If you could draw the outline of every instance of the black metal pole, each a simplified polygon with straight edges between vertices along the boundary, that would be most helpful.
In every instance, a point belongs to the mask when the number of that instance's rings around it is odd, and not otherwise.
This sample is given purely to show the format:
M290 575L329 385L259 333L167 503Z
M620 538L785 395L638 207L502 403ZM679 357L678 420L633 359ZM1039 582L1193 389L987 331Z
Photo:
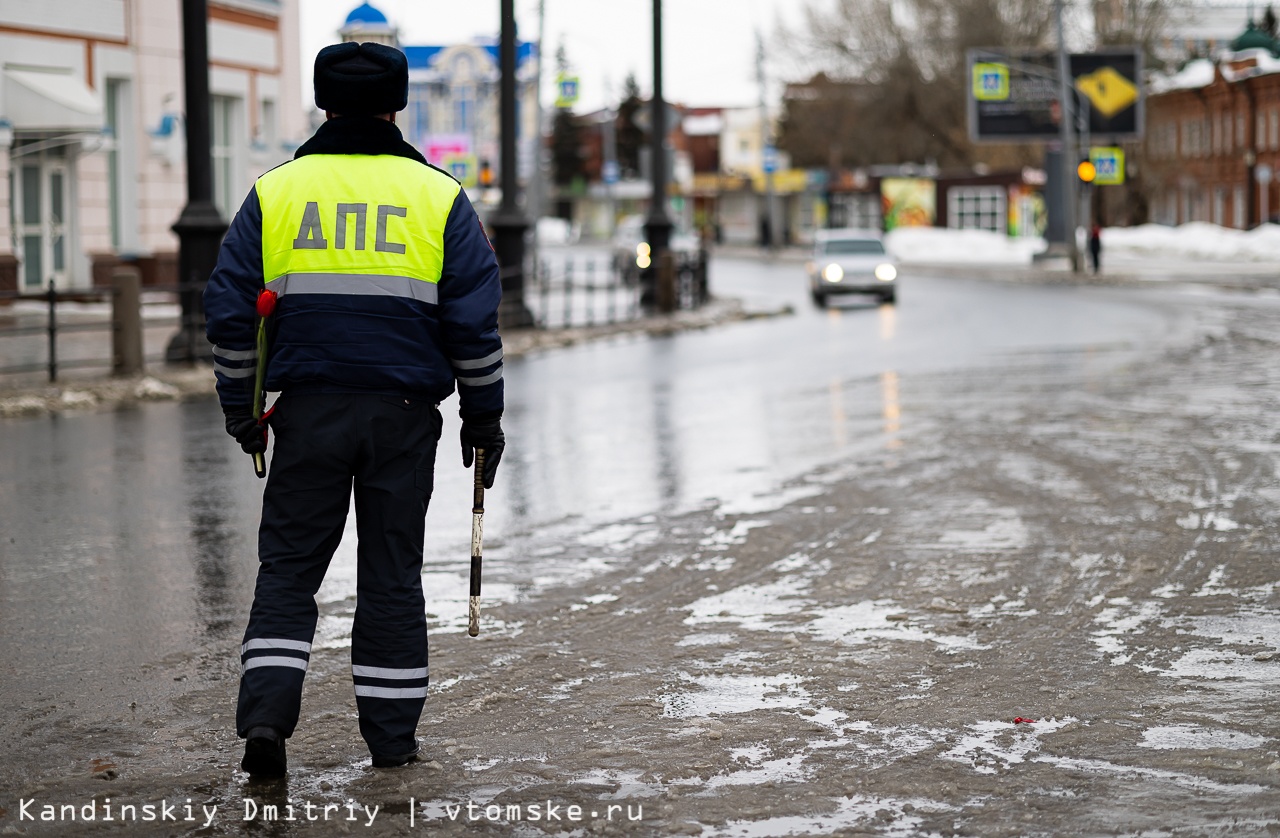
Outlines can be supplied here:
M182 311L181 329L171 340L166 351L167 362L193 362L197 360L212 360L211 348L203 335L205 319L202 296L205 284L216 263L219 246L228 225L222 218L213 202L213 176L211 154L211 114L208 71L208 23L207 0L182 0L183 28L185 114L188 202L172 229L180 239L178 279Z
M533 318L524 303L525 270L525 234L530 224L518 202L516 87L516 24L514 14L514 0L501 0L500 63L500 180L502 200L499 210L489 221L494 233L494 246L501 272L502 296L499 318L503 327L527 327L533 325ZM534 153L540 152L541 126L538 126Z
M653 34L654 87L651 105L652 134L650 139L652 196L646 224L646 235L651 251L651 262L655 267L659 264L662 253L669 249L670 233L673 225L666 210L668 180L666 146L667 130L667 108L663 95L662 28L662 13L661 0L652 0Z
M47 292L48 312L48 324L47 328L48 338L48 377L50 383L56 382L57 373L57 331L56 310L57 294L54 280L50 278Z

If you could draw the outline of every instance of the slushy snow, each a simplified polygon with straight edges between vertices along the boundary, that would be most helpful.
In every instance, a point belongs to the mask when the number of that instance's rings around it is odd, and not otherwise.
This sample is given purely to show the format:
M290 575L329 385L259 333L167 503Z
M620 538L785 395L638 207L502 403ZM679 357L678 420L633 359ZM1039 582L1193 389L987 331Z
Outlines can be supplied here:
M1117 257L1158 257L1163 260L1181 260L1259 263L1280 262L1280 224L1265 224L1247 232L1202 222L1194 222L1175 227L1155 224L1107 228L1102 231L1103 261ZM1015 238L987 231L921 227L896 229L886 235L886 248L901 263L911 265L986 265L1025 266L1031 264L1032 256L1046 249L1046 240L1036 237Z

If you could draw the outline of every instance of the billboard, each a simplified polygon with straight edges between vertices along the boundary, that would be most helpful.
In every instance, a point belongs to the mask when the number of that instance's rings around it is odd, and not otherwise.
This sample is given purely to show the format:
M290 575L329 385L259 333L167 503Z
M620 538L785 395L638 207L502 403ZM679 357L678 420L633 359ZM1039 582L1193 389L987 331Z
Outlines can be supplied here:
M976 142L1041 142L1055 140L1061 135L1057 57L1050 51L1019 52L995 49L969 50L967 92L970 138ZM1088 134L1116 140L1140 138L1143 126L1142 65L1138 49L1122 48L1067 56L1076 103L1088 111Z
M1003 142L1040 141L1054 138L1059 134L1058 90L1056 58L1051 52L1013 54L990 50L970 50L968 56L969 76L969 123L971 138L975 141L999 141Z
M886 232L902 227L933 226L936 215L936 188L934 179L921 178L889 177L880 181L884 228Z

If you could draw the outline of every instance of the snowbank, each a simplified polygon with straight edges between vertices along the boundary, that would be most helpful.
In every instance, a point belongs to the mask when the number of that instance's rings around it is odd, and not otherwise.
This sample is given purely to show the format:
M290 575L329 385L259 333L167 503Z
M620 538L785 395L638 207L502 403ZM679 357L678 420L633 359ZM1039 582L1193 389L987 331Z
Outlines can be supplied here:
M1280 263L1280 224L1266 224L1248 232L1206 223L1197 222L1175 227L1153 224L1124 228L1105 228L1102 234L1104 260L1118 256L1146 259L1157 257L1164 261L1196 261L1262 263ZM885 241L887 249L900 263L908 265L963 265L1026 266L1031 264L1032 256L1047 248L1042 238L1012 238L988 231L935 228L901 228L886 234Z
M1128 228L1107 228L1102 232L1103 254L1124 254L1221 261L1266 262L1280 262L1280 225L1266 224L1249 231L1230 229L1207 223L1195 222L1176 227L1149 224Z
M898 228L885 236L886 249L902 264L936 264L1030 265L1034 254L1041 252L1047 247L1043 238L1011 238L1006 235L980 230L960 230L925 227Z

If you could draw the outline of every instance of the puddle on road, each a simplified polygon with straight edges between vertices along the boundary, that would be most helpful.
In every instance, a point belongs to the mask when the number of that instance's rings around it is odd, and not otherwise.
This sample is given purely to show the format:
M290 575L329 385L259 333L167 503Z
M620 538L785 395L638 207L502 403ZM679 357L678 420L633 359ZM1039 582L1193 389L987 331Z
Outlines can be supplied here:
M1095 617L1094 622L1104 627L1092 633L1091 639L1111 665L1123 665L1131 662L1134 656L1122 638L1140 637L1140 628L1158 618L1164 613L1164 607L1158 602L1145 602L1135 608L1127 596L1108 600L1108 606Z
M955 761L970 765L979 774L994 774L1011 766L1025 762L1030 755L1040 750L1042 736L1052 733L1078 721L1070 716L1062 719L1039 720L1029 724L1017 724L1006 721L983 721L968 725L958 744L948 751L940 755L941 759Z
M922 624L917 624L892 600L884 599L826 608L817 607L812 599L804 596L812 587L813 577L830 566L819 562L809 568L810 576L792 575L770 583L745 585L704 597L685 607L692 613L684 621L685 625L696 626L733 623L749 631L801 632L825 641L856 645L876 639L930 642L947 649L984 649L973 637L935 633Z
M697 718L715 715L745 713L761 710L794 709L807 706L811 694L801 686L801 679L794 675L750 676L715 675L697 676L680 672L680 680L697 685L698 691L669 693L658 696L664 706L663 715L676 718Z
M701 838L764 838L768 836L796 836L829 834L841 830L863 826L874 827L875 834L890 836L912 836L918 834L924 818L913 813L918 810L930 813L956 812L958 808L928 800L854 796L831 800L831 812L820 815L775 816L752 821L734 820L723 825L704 828L700 834Z
M803 782L810 773L803 768L805 755L797 755L789 757L767 760L751 767L725 774L718 774L707 780L703 789L694 796L714 796L719 790L729 786L759 786L766 783L788 783Z
M1236 731L1217 729L1209 729L1193 724L1180 724L1152 727L1143 732L1142 740L1138 743L1138 747L1160 750L1184 749L1193 750L1223 749L1232 750L1246 750L1261 747L1268 742L1266 738Z

